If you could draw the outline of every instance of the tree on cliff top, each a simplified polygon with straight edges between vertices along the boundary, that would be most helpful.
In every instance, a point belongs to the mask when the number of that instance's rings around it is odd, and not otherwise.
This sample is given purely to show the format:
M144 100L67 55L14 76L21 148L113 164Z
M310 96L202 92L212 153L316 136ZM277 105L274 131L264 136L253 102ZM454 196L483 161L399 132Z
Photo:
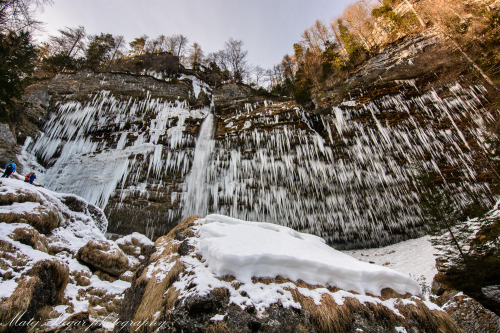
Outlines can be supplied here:
M116 43L115 38L110 34L106 34L102 33L99 35L91 36L89 44L85 52L86 63L87 67L95 71L104 63L111 60L114 52L116 48Z
M4 34L0 34L0 122L6 122L14 120L11 113L12 107L15 99L21 98L28 75L32 73L34 66L34 62L36 55L34 47L31 42L29 33L25 32L11 32Z
M35 19L35 13L43 8L44 5L52 3L52 0L0 0L0 32L4 33L8 31L18 32L23 31L31 31L38 28L41 23Z
M36 29L38 23L34 18L34 14L37 9L40 9L43 4L51 2L44 0L0 0L0 121L5 122L14 120L12 113L14 101L22 96L27 79L33 70L36 55L29 31Z
M233 78L238 82L241 82L247 71L246 57L249 51L243 50L243 41L230 38L225 44L225 56L230 69L233 74Z

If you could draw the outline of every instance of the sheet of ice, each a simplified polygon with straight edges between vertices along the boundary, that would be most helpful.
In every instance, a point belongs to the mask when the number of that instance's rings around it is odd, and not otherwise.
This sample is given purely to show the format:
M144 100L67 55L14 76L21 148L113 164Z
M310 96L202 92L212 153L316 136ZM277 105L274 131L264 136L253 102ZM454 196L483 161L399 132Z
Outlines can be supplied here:
M199 251L211 272L217 276L223 276L230 275L243 282L250 283L253 277L269 277L273 278L279 276L295 281L301 280L313 285L335 286L345 290L380 295L380 291L385 288L391 288L400 293L404 294L408 292L419 296L421 292L418 283L405 274L383 267L362 262L332 248L315 236L299 233L287 228L265 223L248 222L218 215L208 215L205 223L199 227Z

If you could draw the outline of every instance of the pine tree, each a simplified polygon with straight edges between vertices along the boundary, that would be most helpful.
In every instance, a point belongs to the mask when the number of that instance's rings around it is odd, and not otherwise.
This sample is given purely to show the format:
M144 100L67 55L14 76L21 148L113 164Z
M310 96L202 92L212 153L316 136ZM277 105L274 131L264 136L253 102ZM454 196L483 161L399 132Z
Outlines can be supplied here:
M115 38L110 34L105 34L101 33L100 35L92 36L88 47L86 51L86 61L87 67L95 71L105 62L111 60L116 43L115 42Z
M454 229L460 221L461 215L461 210L457 205L455 201L451 199L451 192L445 184L443 187L437 185L441 177L434 172L428 171L420 169L416 180L420 197L420 205L423 217L426 223L428 233L433 236L440 236L446 233L449 233L449 244L443 244L452 246L459 253L460 257L467 266L468 263L468 257L464 251L457 237ZM441 239L441 241L446 243L447 239Z
M27 32L9 32L0 35L0 121L8 122L13 120L12 113L12 107L15 99L21 99L28 76L32 73L36 56L35 50L30 39L30 34Z

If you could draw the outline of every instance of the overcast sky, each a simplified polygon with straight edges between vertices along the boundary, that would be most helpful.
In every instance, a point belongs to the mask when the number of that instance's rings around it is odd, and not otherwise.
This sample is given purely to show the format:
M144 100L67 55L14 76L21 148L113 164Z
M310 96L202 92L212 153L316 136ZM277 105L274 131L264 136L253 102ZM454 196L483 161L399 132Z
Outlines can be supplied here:
M284 54L292 52L292 44L300 40L300 34L318 19L327 22L340 13L352 0L79 0L54 0L53 5L47 6L38 18L46 23L45 28L47 34L55 35L60 28L84 25L88 34L108 33L124 36L128 42L144 34L154 38L161 34L167 35L182 34L188 37L190 43L198 41L205 53L217 51L224 47L224 42L231 37L238 40L243 40L245 49L248 50L248 62L253 65L259 65L267 69L281 61Z

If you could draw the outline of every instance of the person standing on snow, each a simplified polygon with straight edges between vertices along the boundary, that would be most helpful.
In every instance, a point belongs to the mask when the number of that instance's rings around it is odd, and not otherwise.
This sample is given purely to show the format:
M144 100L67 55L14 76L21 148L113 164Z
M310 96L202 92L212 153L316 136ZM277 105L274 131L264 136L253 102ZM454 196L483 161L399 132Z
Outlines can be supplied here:
M25 182L29 182L29 181L31 174L32 173L29 173L25 175L25 179L24 180Z
M11 162L6 166L4 174L0 177L5 178L9 178L9 177L12 173L16 171L16 165L14 161L15 160L11 160Z

